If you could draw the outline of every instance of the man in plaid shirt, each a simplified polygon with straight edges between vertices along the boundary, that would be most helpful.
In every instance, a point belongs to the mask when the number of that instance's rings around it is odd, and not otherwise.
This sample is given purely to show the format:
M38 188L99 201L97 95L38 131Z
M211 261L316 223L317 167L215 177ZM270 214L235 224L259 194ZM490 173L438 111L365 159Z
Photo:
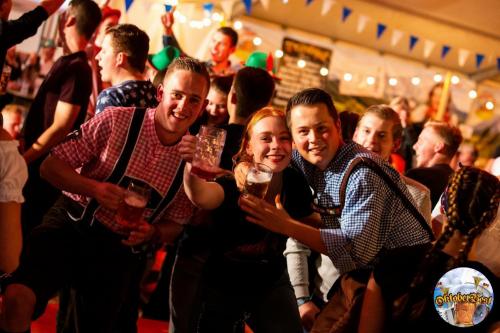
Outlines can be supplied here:
M19 269L14 272L4 295L5 310L0 317L0 328L6 331L20 332L28 329L31 318L40 315L49 299L64 285L70 283L82 298L75 304L86 304L78 320L79 329L84 332L102 332L121 331L130 324L116 321L125 294L139 283L139 271L144 261L142 253L131 251L131 247L159 241L171 241L177 236L192 212L192 208L181 186L183 165L177 144L206 105L206 98L209 88L209 75L203 63L190 58L180 58L173 62L166 73L164 84L158 88L159 105L156 109L111 108L90 120L53 150L42 166L42 176L65 192L44 218L43 224L35 229L27 244ZM147 221L142 221L132 232L124 232L115 221L115 213L124 194L124 187L132 180L139 180L149 185L152 192L145 214ZM130 315L130 320L137 321L136 313Z

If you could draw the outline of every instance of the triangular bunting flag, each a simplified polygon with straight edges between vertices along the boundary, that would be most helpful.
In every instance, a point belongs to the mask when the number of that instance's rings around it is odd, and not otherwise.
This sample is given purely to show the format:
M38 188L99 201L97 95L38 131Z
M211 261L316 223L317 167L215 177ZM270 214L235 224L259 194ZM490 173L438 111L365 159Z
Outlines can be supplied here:
M479 69L484 59L484 54L478 54L480 53L476 54L476 68Z
M470 52L469 50L465 49L459 49L458 52L458 62L460 67L463 67L465 64L469 56Z
M352 12L352 9L349 8L344 6L342 10L342 22L345 22Z
M251 14L252 6L252 0L242 0L245 6L245 8L247 15L250 15Z
M314 0L306 0L306 5L310 5Z
M451 47L447 45L443 45L441 53L441 59L444 59L449 52L451 48Z
M403 35L403 31L395 29L394 29L392 34L391 41L391 46L393 47L397 45L397 44L401 39Z
M203 10L209 14L211 14L213 10L214 6L214 4L210 2L208 2L203 4Z
M267 11L269 7L269 4L270 0L260 0L261 3L264 9Z
M424 43L424 47L423 54L426 59L430 56L435 46L435 42L430 40L425 40Z
M412 35L410 35L409 46L409 48L410 52L411 52L419 40L419 37Z
M333 5L334 5L336 1L334 0L323 0L323 2L321 12L321 16L325 16L331 9Z
M497 68L500 72L500 57L498 57L497 60Z
M382 24L383 23L378 23L377 26L377 39L381 39L380 38L386 29L386 25Z
M226 19L231 19L232 17L233 10L234 0L225 0L220 2L221 7L225 15Z
M134 0L125 0L125 10L128 11Z
M362 33L364 30L369 19L369 17L361 14L358 19L357 33Z

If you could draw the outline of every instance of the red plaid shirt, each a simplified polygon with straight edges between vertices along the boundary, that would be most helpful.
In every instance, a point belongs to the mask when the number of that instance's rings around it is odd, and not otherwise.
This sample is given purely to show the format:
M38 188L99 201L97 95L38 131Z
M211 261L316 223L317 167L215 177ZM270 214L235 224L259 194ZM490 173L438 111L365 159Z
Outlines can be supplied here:
M111 173L120 155L126 141L128 129L131 121L134 109L133 107L116 107L107 109L82 125L78 134L72 140L68 140L55 147L50 153L69 164L74 169L81 168L80 175L97 180L104 181ZM161 195L165 196L175 176L178 167L181 162L181 157L178 151L178 145L168 146L162 145L155 131L154 120L156 109L147 109L143 124L134 150L132 154L126 170L125 175L146 182ZM161 220L167 220L182 224L186 223L193 211L193 207L181 186L177 193L162 216ZM114 218L115 212L100 206L94 215L98 220L113 231L120 232ZM63 192L69 197L85 206L89 203L90 198L75 193ZM146 211L146 215L153 213Z

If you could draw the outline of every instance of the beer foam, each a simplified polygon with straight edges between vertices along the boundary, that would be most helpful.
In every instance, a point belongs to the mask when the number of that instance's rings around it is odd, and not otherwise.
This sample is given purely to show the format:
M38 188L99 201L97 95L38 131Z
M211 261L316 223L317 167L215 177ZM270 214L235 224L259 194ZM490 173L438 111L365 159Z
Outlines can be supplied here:
M270 175L265 173L260 172L258 173L250 172L247 176L247 181L254 183L265 183L269 181L270 179Z
M132 195L125 197L124 200L126 204L132 207L141 208L145 207L147 203L147 200L143 198L139 197L135 195Z

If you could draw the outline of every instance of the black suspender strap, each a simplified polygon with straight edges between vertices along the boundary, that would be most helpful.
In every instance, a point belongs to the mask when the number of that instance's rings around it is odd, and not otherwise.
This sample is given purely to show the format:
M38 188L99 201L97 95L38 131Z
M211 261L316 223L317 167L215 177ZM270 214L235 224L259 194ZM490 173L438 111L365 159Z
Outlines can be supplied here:
M183 160L179 165L175 176L167 193L163 198L158 206L150 217L149 219L150 223L154 223L155 221L168 206L175 196L183 182L183 174L185 163Z
M352 161L343 178L341 184L340 190L340 194L339 198L341 207L343 208L345 201L345 195L347 184L349 177L354 169L359 166L363 165L368 167L380 176L391 189L395 193L400 197L403 204L408 211L418 220L421 225L427 232L431 240L435 239L431 228L422 215L390 177L378 164L369 158L361 157L357 157Z
M115 165L111 174L107 177L105 181L117 184L125 173L128 163L133 152L139 136L146 111L146 108L137 107L134 111L128 131L127 138L119 158ZM99 206L98 201L92 198L84 210L82 215L79 220L89 219L89 223L93 224L93 216Z

